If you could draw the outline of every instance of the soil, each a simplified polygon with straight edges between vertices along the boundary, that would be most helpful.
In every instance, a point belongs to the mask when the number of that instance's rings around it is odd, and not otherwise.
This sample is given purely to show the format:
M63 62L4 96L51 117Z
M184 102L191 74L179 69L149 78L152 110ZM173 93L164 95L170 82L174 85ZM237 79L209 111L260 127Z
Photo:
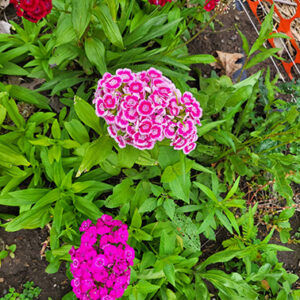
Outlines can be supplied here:
M235 9L232 4L228 12L218 17L214 23L214 31L209 27L197 37L194 41L189 44L189 50L191 54L210 54L217 57L216 51L220 51L230 53L243 53L242 45L242 41L235 26L237 25L239 29L246 37L250 47L252 46L258 36L246 14L243 10L240 11ZM243 78L248 77L262 69L266 70L269 65L270 68L272 80L278 72L277 72L276 68L270 58L265 61L247 70ZM225 71L213 68L210 64L196 64L194 67L201 71L203 77L209 77L212 71L216 71L217 75L223 75ZM274 58L275 63L283 77L285 81L290 81L280 61ZM252 19L256 27L259 31L260 25L248 7L248 12ZM242 63L246 59L241 58L237 63ZM233 80L237 79L237 72L233 76Z
M277 233L276 233L271 241L272 242L278 244L283 245L293 250L293 252L278 252L278 259L280 262L284 262L284 268L288 271L300 277L300 246L299 239L297 242L286 245L282 244L283 243L278 242L279 238L279 234ZM291 228L293 228L293 232L292 230L291 235L292 240L296 241L295 236L295 234L300 227L300 212L298 211L290 220ZM297 288L300 289L300 279L296 284Z
M46 300L50 297L54 300L60 300L65 294L71 290L70 282L65 274L65 268L63 264L57 273L53 274L47 274L45 270L48 264L44 256L42 258L40 253L44 243L47 239L48 233L46 229L30 230L21 230L17 232L5 232L4 228L0 228L0 251L6 245L16 244L15 258L7 257L1 261L0 274L0 297L4 296L8 291L9 288L13 287L18 292L22 291L22 285L28 281L33 281L35 285L42 289L39 299Z

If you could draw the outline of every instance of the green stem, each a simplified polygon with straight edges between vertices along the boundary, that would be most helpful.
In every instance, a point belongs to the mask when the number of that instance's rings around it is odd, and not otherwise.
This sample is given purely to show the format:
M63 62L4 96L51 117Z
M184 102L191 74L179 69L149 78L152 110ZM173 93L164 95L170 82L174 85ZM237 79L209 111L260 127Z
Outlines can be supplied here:
M243 150L247 147L252 146L258 143L276 136L283 135L292 134L296 134L296 132L292 131L287 131L285 132L280 132L272 134L267 135L261 138L253 138L243 143L241 147L235 151L237 152L237 153ZM234 152L232 148L221 155L216 159L210 162L213 163L218 162L224 157L228 155L230 155ZM296 140L298 140L297 138ZM269 149L268 150L269 152Z
M250 57L249 55L246 59L246 60L241 69L241 71L237 79L237 82L240 82L241 80L241 78L246 66L247 66L247 65L249 61Z

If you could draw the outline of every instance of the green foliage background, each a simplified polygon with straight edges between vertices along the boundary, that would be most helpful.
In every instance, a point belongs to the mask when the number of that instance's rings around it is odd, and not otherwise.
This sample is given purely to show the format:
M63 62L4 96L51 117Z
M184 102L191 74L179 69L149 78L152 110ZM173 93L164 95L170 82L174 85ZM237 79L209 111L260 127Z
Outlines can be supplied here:
M276 87L277 78L270 80L270 72L260 71L242 82L234 83L227 76L206 78L199 76L199 89L189 87L186 82L193 79L189 74L191 63L212 63L215 59L210 55L189 55L185 40L189 40L195 24L201 26L210 18L198 1L190 1L199 5L187 9L183 0L160 8L151 6L147 1L124 0L96 1L63 1L55 0L53 12L46 19L35 25L23 19L22 25L11 22L17 33L10 35L0 34L0 74L42 79L44 83L36 90L0 82L0 122L1 126L0 147L0 205L19 207L19 215L0 214L6 231L38 228L50 224L50 250L45 254L49 264L45 272L56 273L62 262L70 262L69 249L81 242L78 228L83 220L89 218L94 221L105 212L129 224L129 242L136 252L135 264L132 269L131 283L122 299L138 300L143 299L225 299L299 299L299 291L292 288L297 279L296 275L288 273L277 259L277 251L290 251L287 247L270 243L274 230L279 231L282 243L291 241L289 220L295 213L292 184L299 183L299 104L284 101L277 97L277 91L286 93L296 85ZM172 149L163 141L151 150L141 151L130 146L120 149L108 135L103 121L96 117L91 101L96 80L107 71L113 73L118 68L130 68L136 72L151 66L158 68L182 90L190 90L200 103L204 113L196 149L188 157ZM245 186L251 186L254 191L263 186L266 193L275 194L286 209L276 215L263 216L271 229L263 239L258 235L257 220L259 216L258 203L248 201ZM242 33L243 45L247 58L245 69L276 53L265 49L261 46L272 31L271 13L262 26L259 38L251 48ZM215 241L221 229L227 238L221 243L223 248L207 253L206 241ZM20 113L18 106L21 100L36 107L35 112L27 118ZM49 97L56 97L64 107L58 112L52 112ZM70 292L63 299L75 299ZM261 54L252 55L259 49Z

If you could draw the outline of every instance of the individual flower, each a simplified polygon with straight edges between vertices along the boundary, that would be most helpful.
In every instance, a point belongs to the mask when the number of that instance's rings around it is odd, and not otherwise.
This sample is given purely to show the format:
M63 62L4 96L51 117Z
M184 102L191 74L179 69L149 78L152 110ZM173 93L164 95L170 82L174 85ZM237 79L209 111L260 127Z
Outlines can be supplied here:
M79 300L89 299L114 300L121 297L126 289L130 281L130 269L129 267L133 265L133 261L135 256L134 249L127 244L128 236L128 232L127 225L118 220L114 220L110 215L103 215L94 226L90 220L83 221L80 227L80 231L83 232L81 239L81 246L76 250L73 246L69 252L71 256L72 262L70 266L70 270L74 277L71 281L71 285L76 296Z
M163 6L168 2L170 3L173 1L171 0L149 0L150 5L151 4Z
M52 0L10 0L10 3L13 4L16 10L18 16L23 16L23 17L31 22L35 23L39 20L43 18L52 11Z
M218 3L220 1L218 0L206 0L204 8L206 11L210 11L214 9Z
M170 144L176 150L181 150L187 154L195 148L197 137L197 130L196 125L201 125L200 120L202 113L200 105L190 92L181 93L169 79L164 76L160 71L153 68L148 69L150 70L135 73L128 69L118 69L115 76L109 73L105 73L98 83L93 102L95 106L96 115L104 119L108 125L107 129L109 134L118 144L121 149L129 145L139 149L152 149L157 141L161 141L165 138L170 139Z

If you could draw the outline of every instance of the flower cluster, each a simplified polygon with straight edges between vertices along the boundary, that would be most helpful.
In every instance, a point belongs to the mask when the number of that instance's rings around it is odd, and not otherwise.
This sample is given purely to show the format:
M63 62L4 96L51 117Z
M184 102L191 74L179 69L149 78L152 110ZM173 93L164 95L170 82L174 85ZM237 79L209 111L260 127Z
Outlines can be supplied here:
M158 5L163 6L168 2L170 3L173 1L171 0L149 0L150 4Z
M17 13L18 16L22 16L28 20L35 23L39 20L41 19L51 12L52 6L52 0L10 0L10 3L12 3L16 9Z
M133 260L135 255L134 250L127 244L128 234L127 225L118 220L113 220L111 216L103 215L94 226L90 220L83 221L79 231L83 232L81 238L81 244L79 248L75 250L73 246L70 252L72 262L70 268L74 278L71 282L75 295L80 299L90 299L113 300L121 297L128 285L130 280L130 271L129 266L133 265Z
M170 144L176 150L182 150L186 154L192 151L196 146L195 142L198 138L196 124L201 125L200 120L202 114L202 110L199 104L190 92L181 93L169 79L163 76L161 72L151 67L149 70L135 73L128 69L118 69L115 76L109 73L105 73L99 82L93 102L96 107L96 112L97 116L104 118L108 125L108 134L115 139L121 149L128 144L140 149L152 149L157 141L161 141L165 138L172 140Z
M214 9L220 0L206 0L204 8L206 11L210 11Z

